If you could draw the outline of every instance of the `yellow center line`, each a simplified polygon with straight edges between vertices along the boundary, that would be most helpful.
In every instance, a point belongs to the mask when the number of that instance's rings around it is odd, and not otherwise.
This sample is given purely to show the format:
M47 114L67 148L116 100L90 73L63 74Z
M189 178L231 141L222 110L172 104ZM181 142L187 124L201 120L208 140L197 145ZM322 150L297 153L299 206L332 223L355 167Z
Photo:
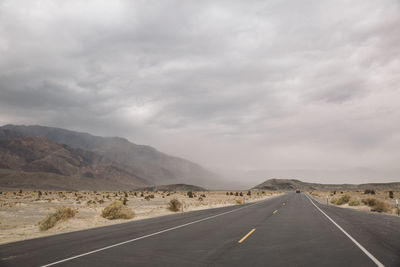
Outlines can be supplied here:
M237 242L240 243L241 243L255 231L256 229L255 228L253 229L248 233L241 239Z
M276 210L272 213L275 214L279 211L277 210Z

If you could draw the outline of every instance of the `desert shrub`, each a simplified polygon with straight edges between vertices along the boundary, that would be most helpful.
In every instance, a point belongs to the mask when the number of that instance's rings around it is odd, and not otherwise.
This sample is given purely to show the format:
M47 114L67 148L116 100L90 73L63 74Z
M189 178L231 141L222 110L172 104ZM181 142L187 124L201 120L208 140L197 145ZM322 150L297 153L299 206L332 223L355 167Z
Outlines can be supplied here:
M365 189L364 192L364 194L368 194L375 195L375 191L372 189Z
M375 205L377 201L375 198L364 198L366 199L362 199L362 203L366 205L371 207Z
M123 200L123 205L126 206L128 201L129 200L125 197Z
M393 191L389 191L389 198L392 198L393 200L394 196Z
M206 195L205 194L201 194L200 197L205 198L206 198Z
M243 196L243 193L241 191L239 195L242 196Z
M126 192L124 192L124 197L127 198L128 198L128 193Z
M329 201L333 204L336 204L337 200L336 198L333 198Z
M351 198L351 196L346 194L342 196L336 201L336 203L334 204L338 205L342 205L349 202Z
M200 201L203 201L203 198L201 196L197 199Z
M154 194L152 194L148 196L152 199L154 199L155 195L154 197Z
M247 194L249 196L251 196L251 191L248 191Z
M226 192L226 195L229 196L229 192Z
M236 199L235 202L236 200L236 204L240 205L243 204L243 200L241 199Z
M233 195L233 192L230 192L230 195Z
M117 219L129 219L134 218L135 214L132 210L125 206L124 206L122 202L116 200L111 203L111 204L104 208L101 214L101 216L105 218L110 220Z
M102 199L101 198L98 202L99 204L103 204L105 201Z
M351 199L348 204L350 205L348 206L359 206L360 205L360 201L357 199Z
M187 194L189 198L193 198L194 195L192 191L188 191L190 192L187 192Z
M59 207L55 212L51 213L48 214L45 219L39 222L39 228L42 232L43 231L47 230L53 227L60 221L64 221L70 218L74 217L77 211L73 209L66 207Z
M171 199L169 203L169 207L168 208L172 211L176 212L180 210L182 204L181 203L178 199L174 198L175 199Z
M237 192L236 191L235 196L239 196L239 193Z
M145 200L150 201L150 195L146 195L148 196L145 196Z
M387 212L389 209L386 203L380 200L376 200L376 201L375 205L372 206L371 211L382 212Z

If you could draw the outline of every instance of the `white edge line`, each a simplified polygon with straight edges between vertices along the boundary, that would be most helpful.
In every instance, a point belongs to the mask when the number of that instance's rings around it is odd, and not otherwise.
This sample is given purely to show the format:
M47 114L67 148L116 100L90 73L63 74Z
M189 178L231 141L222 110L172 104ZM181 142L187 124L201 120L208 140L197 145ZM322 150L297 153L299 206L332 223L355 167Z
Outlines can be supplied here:
M180 228L207 220L227 214L246 208L253 206L270 199L270 198L263 200L249 205L228 211L201 219L180 225L163 230L153 233L135 238L108 246L98 249L81 254L71 257L54 262L45 265L41 265L42 267L46 267L51 266L78 258L105 250L122 245L142 239L157 235L163 233L174 230Z
M305 195L316 208L324 215L340 230L357 246L361 249L361 251L365 253L376 265L380 267L384 267L384 265L376 258L366 249L349 234L340 226L323 211L315 204L307 194L305 194Z

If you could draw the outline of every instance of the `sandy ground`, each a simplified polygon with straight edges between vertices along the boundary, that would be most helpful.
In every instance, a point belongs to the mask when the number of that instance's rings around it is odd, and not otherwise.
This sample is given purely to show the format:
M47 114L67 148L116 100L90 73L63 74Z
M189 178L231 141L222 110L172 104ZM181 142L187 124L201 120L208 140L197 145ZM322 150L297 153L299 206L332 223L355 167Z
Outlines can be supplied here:
M243 196L227 195L225 191L195 192L194 198L189 198L186 192L135 192L120 192L88 192L42 191L42 196L38 191L10 192L6 192L2 191L0 195L0 244L57 234L108 225L154 217L172 214L174 213L167 208L169 202L172 198L176 198L183 202L183 212L205 209L221 207L232 205L240 205L240 202L248 203L270 198L279 194L281 192L253 191L251 196L246 195L247 191L243 191ZM136 214L134 218L129 220L108 220L100 216L102 210L113 201L123 199L127 196L128 201L127 206L133 210ZM49 212L54 212L56 208L62 206L71 207L78 211L75 217L63 222L56 224L56 226L46 231L40 231L38 225L40 221L44 219ZM145 196L154 195L154 197L146 201Z
M393 198L389 198L389 191L385 191L375 191L375 194L365 194L364 191L336 191L336 194L334 194L334 191L318 191L306 192L313 196L314 199L321 203L325 204L334 205L343 208L347 208L365 211L367 212L371 211L372 207L366 206L368 205L363 204L362 200L368 198L374 198L382 201L386 203L388 210L385 214L393 215L397 216L398 212L395 205L396 198L400 201L400 191L393 191ZM359 205L352 206L347 203L346 204L338 205L332 204L332 199L338 199L345 194L350 195L352 200L359 200Z

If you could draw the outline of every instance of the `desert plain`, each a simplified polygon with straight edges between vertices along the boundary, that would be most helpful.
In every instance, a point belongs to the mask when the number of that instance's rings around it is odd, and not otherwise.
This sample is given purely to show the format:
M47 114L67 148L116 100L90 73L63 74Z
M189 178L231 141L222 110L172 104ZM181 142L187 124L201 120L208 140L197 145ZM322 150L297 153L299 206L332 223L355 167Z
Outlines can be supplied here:
M187 192L177 192L109 191L20 191L3 191L0 195L0 244L57 234L103 226L137 220L173 214L179 212L184 212L235 205L263 200L281 194L281 192L261 191L252 191L250 196L247 191L216 191L194 192L191 198ZM103 210L115 200L124 201L127 207L134 211L135 215L132 219L121 219L109 220L101 216ZM76 215L72 218L58 222L54 227L44 231L39 230L39 223L44 220L49 213L53 213L58 207L68 207L76 211ZM174 198L179 200L183 205L177 212L169 210L169 203Z

